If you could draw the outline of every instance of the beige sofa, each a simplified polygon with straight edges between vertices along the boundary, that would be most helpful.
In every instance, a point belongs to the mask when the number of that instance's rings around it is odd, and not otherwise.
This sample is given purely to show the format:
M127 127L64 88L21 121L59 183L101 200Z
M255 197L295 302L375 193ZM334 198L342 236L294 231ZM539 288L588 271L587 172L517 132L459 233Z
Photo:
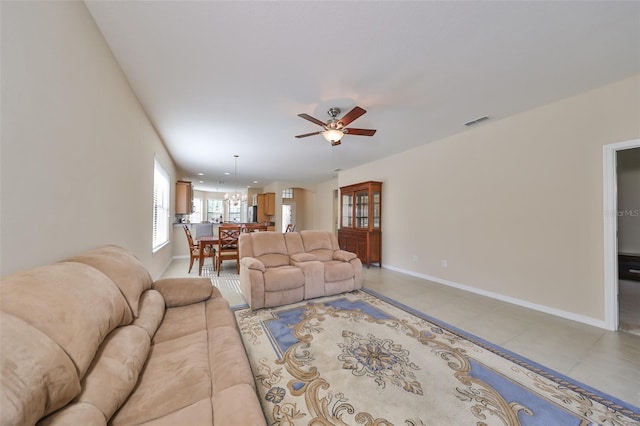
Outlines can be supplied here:
M264 425L265 421L255 390L254 381L232 311L208 279L169 279L153 282L147 271L137 258L120 247L107 246L58 263L35 268L2 279L0 286L1 366L0 425L134 425Z
M249 233L241 235L239 241L240 269L240 284L241 290L251 309L279 306L317 297L351 291L362 287L362 264L355 254L339 248L337 239L333 233L325 231L307 230L308 231L282 233L268 232Z

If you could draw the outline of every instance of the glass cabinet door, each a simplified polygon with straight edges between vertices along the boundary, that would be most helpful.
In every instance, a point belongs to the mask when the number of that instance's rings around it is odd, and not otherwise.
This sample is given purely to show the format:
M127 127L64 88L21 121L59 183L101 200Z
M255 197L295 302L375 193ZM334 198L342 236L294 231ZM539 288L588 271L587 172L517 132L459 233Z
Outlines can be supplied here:
M353 196L350 194L344 194L342 197L342 227L350 227L354 224L352 222L353 206Z
M368 192L357 192L356 195L356 228L368 228L369 224L369 207Z
M373 219L372 221L374 229L379 229L381 226L381 195L379 191L375 191L372 195L373 199Z

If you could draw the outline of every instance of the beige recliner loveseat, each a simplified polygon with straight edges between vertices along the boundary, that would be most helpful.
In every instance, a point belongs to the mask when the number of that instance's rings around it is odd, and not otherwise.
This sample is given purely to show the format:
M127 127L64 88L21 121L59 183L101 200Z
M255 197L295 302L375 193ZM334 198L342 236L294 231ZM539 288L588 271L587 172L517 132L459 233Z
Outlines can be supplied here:
M240 268L240 284L241 290L251 309L279 306L318 297L356 290L362 288L362 264L355 253L340 250L335 234L326 231L306 230L307 231L282 233L268 232L249 233L241 235L239 240Z
M0 424L5 425L193 425L265 425L252 374L232 311L209 279L167 279L153 282L147 271L135 256L120 247L107 246L61 262L28 270L2 279L0 286L1 363Z

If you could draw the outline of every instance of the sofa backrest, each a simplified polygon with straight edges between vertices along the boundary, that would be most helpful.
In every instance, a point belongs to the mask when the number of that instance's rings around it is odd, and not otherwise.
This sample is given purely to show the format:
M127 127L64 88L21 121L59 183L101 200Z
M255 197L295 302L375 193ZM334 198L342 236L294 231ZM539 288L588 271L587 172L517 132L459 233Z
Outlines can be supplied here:
M278 233L274 232L244 233L239 238L240 258L253 257L258 259L267 267L274 267L290 264L289 256L298 253L310 253L316 256L318 260L323 261L333 260L333 252L340 249L335 234L328 231L308 230L297 232Z
M137 257L123 248L115 245L110 245L99 248L69 259L67 261L83 263L91 266L99 270L109 277L119 288L126 300L133 316L137 318L139 315L139 308L140 298L143 292L151 288L152 284L152 279L147 270Z
M60 424L95 424L89 418L103 421L113 415L134 387L149 351L151 339L164 315L165 301L161 294L151 288L152 280L146 269L136 257L121 247L106 246L61 262L24 271L2 279L0 284L1 348L0 424L34 424L40 419L55 411L44 423L55 417Z
M80 382L89 368L101 344L107 335L118 326L126 324L132 320L131 310L117 285L104 273L88 265L75 262L62 262L28 270L2 279L0 286L0 307L2 314L2 331L0 337L2 364L0 398L0 424L33 424L42 417L67 404L80 392Z
M301 237L305 252L313 254L321 261L328 261L333 259L333 252L340 249L334 233L328 231L310 230L305 230L300 232Z
M253 257L260 260L266 267L274 267L288 265L290 264L289 255L283 234L274 232L256 232L241 234L239 240L239 252L240 258L249 257Z

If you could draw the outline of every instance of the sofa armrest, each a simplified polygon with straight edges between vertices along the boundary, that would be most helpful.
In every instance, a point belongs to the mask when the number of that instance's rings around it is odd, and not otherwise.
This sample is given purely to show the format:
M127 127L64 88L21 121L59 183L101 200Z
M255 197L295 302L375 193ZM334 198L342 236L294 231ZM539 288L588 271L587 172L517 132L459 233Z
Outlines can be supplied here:
M164 299L167 307L173 307L187 305L204 301L210 298L213 292L213 287L209 278L168 278L159 280L153 283L152 288L160 292Z
M333 259L336 260L341 261L348 262L356 258L357 256L355 253L343 250L335 250L333 254Z
M252 257L245 257L241 259L241 265L247 267L245 268L251 269L258 270L264 273L266 270L264 263L257 259Z
M317 260L317 256L314 255L310 253L297 253L291 255L290 258L292 262L304 262L313 261Z

